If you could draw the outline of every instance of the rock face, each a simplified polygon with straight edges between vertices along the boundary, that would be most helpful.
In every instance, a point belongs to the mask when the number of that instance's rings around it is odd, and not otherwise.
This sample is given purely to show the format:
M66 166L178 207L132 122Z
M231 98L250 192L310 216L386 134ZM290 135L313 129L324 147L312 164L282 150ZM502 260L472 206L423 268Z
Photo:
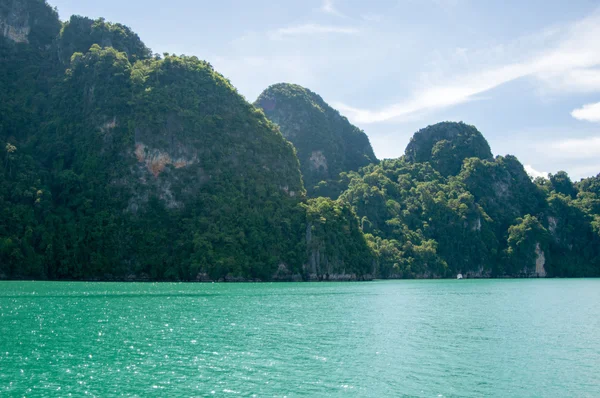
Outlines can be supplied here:
M489 147L476 128L459 123L443 123L423 129L414 136L404 158L376 162L366 135L309 90L291 84L269 87L257 102L264 112L245 101L230 83L207 63L194 57L154 56L132 31L124 26L75 16L62 26L55 11L43 0L0 0L0 249L0 278L238 281L279 280L366 280L372 276L407 278L453 277L459 272L469 277L506 276L600 276L600 176L573 184L565 173L557 173L548 184L532 181L516 158L508 156L491 159ZM312 193L340 198L307 198L299 166ZM339 173L360 168L357 173Z
M473 157L483 159L493 159L489 145L483 136L475 127L464 123L444 122L423 128L414 134L405 151L406 159L411 162L430 162L433 167L444 176L456 175L460 172L464 159Z
M6 9L4 9L0 15L0 30L5 38L17 43L28 43L28 37L31 30L29 19L29 13L24 3L19 1L8 1L8 5Z
M61 27L57 13L42 0L1 0L0 5L0 86L0 141L9 141L16 144L26 141L29 135L39 131L48 91L55 77L54 56L52 44Z
M19 149L14 168L22 168L9 175L0 169L0 197L7 197L4 188L26 184L38 200L39 218L31 217L29 222L45 224L44 239L33 237L27 260L9 259L0 252L0 272L13 277L121 279L128 275L147 275L149 279L194 279L204 273L212 280L269 280L281 262L288 264L293 275L300 272L306 260L302 231L305 221L300 204L305 198L299 165L293 146L265 116L239 94L211 65L194 57L145 58L100 45L111 44L126 50L132 47L116 40L121 37L138 38L119 25L73 17L59 40L57 28L52 36L38 40L37 10L28 3L47 5L37 0L21 1L8 13L2 8L2 20L5 25L8 15L19 15L30 22L29 43L17 44L0 36L0 55L8 54L11 74L20 68L37 72L23 76L18 85L4 79L0 85L3 94L0 112L12 115L11 123L0 123L1 138L25 132L23 119L32 125L30 141L8 138ZM21 222L4 219L6 201L1 201L0 223L14 236L18 236ZM44 112L26 109L19 115L14 104L29 104L20 98L42 99ZM46 80L54 82L52 89L34 84L40 69L54 73ZM72 52L66 72L55 50L62 45L63 55ZM90 44L89 37L107 38L107 42ZM85 32L88 27L92 34L77 38L73 32ZM37 46L58 41L57 47ZM53 223L61 224L60 228L47 227ZM11 202L20 200L12 192Z
M521 163L514 156L508 155L500 156L493 160L470 159L465 162L462 170L458 177L465 185L486 212L493 219L498 235L506 231L514 219L529 214L537 214L546 206L542 193L530 179Z
M65 140L88 141L84 147L108 156L118 154L119 163L105 165L109 168L118 167L113 185L128 192L128 210L138 213L154 195L169 208L183 208L194 201L208 183L222 184L225 177L229 184L240 184L251 175L253 179L258 178L287 197L304 191L292 145L285 141L275 127L234 91L232 87L206 63L193 58L172 57L132 67L127 54L112 49L102 50L98 46L89 53L75 58L62 89L68 97L56 102L67 106L56 110L57 114L69 114L69 119L79 118L84 126L100 132L100 137L93 135L79 137L68 130L62 135ZM75 154L75 163L91 153ZM137 72L146 76L144 80L136 80Z
M13 43L22 44L31 44L37 47L50 45L54 39L60 28L60 23L57 13L44 0L3 0L0 4L0 31L2 36Z
M195 57L153 56L137 35L124 25L74 16L63 25L44 0L0 0L0 58L3 62L0 77L0 140L3 146L19 150L0 151L0 275L35 278L105 280L187 280L238 281L311 279L307 268L312 252L305 239L306 224L319 222L310 244L317 246L323 260L314 277L321 279L360 279L370 272L371 254L353 213L329 201L324 208L309 206L294 146L282 136L280 129L238 93L233 86L208 63ZM346 161L358 167L369 161L356 162L358 147L365 143L372 156L366 136L331 109L325 121L332 117L344 127L321 140L318 147L307 152L307 170L336 176ZM332 137L338 140L335 149L322 144Z
M309 195L313 195L317 184L322 181L329 182L338 178L339 173L346 171L357 170L361 167L378 162L365 133L353 125L337 111L330 107L320 96L309 90L297 85L281 83L271 86L260 95L255 104L263 110L268 118L279 126L282 133L295 146L300 163L305 185ZM333 188L318 193L336 197L339 193Z
M541 248L540 243L537 243L536 246L535 250L536 256L535 273L537 277L546 277L545 262L546 264L545 255Z
M360 230L356 216L348 205L340 201L333 201L327 198L317 198L308 201L305 237L307 248L308 260L303 269L304 279L313 280L356 280L371 279L375 272L373 255Z

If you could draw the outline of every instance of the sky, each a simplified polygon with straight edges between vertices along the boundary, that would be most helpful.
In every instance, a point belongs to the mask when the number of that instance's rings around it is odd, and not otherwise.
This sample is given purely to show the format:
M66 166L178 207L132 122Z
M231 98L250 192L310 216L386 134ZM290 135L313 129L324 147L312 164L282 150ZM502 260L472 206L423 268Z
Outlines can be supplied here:
M132 28L154 52L193 55L208 61L221 73L252 103L267 86L282 82L299 84L315 92L367 133L378 159L401 157L412 135L421 128L442 121L462 121L476 126L488 140L495 155L511 154L518 157L532 176L542 176L565 169L574 180L600 173L600 0L333 0L126 0L49 0L64 21L75 14L122 23Z

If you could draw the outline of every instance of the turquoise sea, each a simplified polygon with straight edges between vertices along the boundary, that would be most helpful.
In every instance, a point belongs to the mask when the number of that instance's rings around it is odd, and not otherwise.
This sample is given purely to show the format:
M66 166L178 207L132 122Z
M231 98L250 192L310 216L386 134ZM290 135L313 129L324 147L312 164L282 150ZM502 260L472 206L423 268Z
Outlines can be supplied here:
M309 396L388 397L600 397L600 280L535 280L512 280L377 281L361 283L297 283L227 284L0 282L0 396L97 396L189 397L194 396L287 397Z

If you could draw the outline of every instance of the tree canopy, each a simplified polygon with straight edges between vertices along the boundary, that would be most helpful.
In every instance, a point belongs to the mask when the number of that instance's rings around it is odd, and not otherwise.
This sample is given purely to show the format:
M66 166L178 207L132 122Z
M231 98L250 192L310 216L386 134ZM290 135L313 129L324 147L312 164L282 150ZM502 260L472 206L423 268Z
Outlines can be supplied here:
M342 189L336 182L340 172L355 171L362 167L377 161L367 135L352 124L336 110L330 107L320 96L305 88L294 84L280 83L267 88L256 100L255 105L261 108L269 119L278 125L285 137L295 146L300 163L305 185L310 196L328 196L336 199Z
M294 84L278 84L266 89L253 106L230 83L207 62L189 56L153 55L133 31L121 24L75 16L61 24L55 11L43 0L13 0L0 2L0 25L5 27L0 43L0 278L23 278L97 280L359 280L373 278L423 278L450 277L458 273L476 277L533 276L600 276L600 175L574 183L564 171L533 181L513 155L493 157L488 142L474 126L445 122L417 131L400 159L377 161L366 135L314 93Z

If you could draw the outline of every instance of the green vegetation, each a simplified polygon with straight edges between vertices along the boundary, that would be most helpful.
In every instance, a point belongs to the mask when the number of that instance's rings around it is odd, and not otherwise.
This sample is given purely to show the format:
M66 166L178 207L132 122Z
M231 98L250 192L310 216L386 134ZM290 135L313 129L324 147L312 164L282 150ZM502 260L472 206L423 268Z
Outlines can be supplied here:
M309 259L308 272L313 275L323 275L325 279L329 279L335 275L356 275L360 277L372 277L375 271L374 266L374 257L360 228L351 207L343 201L334 201L328 198L321 197L309 200L306 206L307 216L307 224L306 239L310 256Z
M198 280L355 280L374 277L395 278L451 277L460 272L470 276L600 276L600 175L574 184L564 171L533 182L514 156L492 157L488 143L476 129L463 123L441 123L416 132L402 158L377 162L366 135L309 90L285 83L269 87L256 102L266 113L245 101L227 79L197 57L154 55L127 26L77 16L62 25L55 12L43 0L11 0L0 3L0 59L0 145L0 278Z
M11 140L22 140L36 131L43 120L42 116L48 103L45 93L49 92L56 74L55 64L51 47L54 39L59 33L61 26L57 12L39 0L30 0L24 1L11 0L0 2L0 35L6 33L7 37L0 37L0 139L2 143Z
M58 39L58 49L61 60L65 65L69 64L73 54L77 52L85 53L95 44L104 47L111 47L119 51L127 54L129 59L132 63L138 60L148 59L152 56L151 51L129 27L120 24L107 22L102 18L95 20L79 16L72 16L63 26Z
M406 160L413 162L428 162L444 176L455 175L460 172L464 159L474 157L482 159L489 159L493 157L489 146L486 140L476 128L463 123L453 123L445 122L424 128L415 133L406 149Z
M3 36L1 49L12 57L3 70L1 94L11 99L1 121L3 142L0 164L0 276L14 278L87 279L139 278L185 280L208 279L271 279L282 265L290 275L318 278L328 271L361 274L360 261L347 253L369 253L355 217L346 206L340 215L337 205L322 209L331 221L319 219L311 243L329 254L323 268L312 269L313 276L303 268L309 255L305 232L313 227L314 208L310 214L294 148L262 113L240 96L227 80L206 63L194 57L150 56L150 51L126 26L74 17L61 28L55 12L45 5L46 12L31 18L37 22L46 18L54 21L49 50ZM32 15L42 1L14 1L5 15ZM352 251L341 255L328 246L358 237ZM34 108L27 102L27 98L39 98L40 105ZM19 86L10 82L18 75Z
M344 116L324 102L320 96L307 89L297 85L281 83L271 86L260 95L255 104L263 110L268 118L279 126L283 134L296 148L306 189L310 197L323 196L337 198L343 188L337 182L339 173L350 171L356 171L361 167L377 162L367 136L364 132L351 124Z
M574 185L564 171L533 182L517 159L512 156L491 158L488 144L475 128L464 124L446 122L420 130L411 141L405 157L362 168L359 172L343 174L341 180L349 181L347 189L340 198L350 203L361 221L361 226L377 257L379 275L383 277L413 278L418 277L450 277L460 273L472 276L596 276L600 275L600 242L598 233L600 204L597 192L598 178L591 178ZM435 150L440 142L451 151L441 152ZM453 165L459 159L463 162L457 173Z

